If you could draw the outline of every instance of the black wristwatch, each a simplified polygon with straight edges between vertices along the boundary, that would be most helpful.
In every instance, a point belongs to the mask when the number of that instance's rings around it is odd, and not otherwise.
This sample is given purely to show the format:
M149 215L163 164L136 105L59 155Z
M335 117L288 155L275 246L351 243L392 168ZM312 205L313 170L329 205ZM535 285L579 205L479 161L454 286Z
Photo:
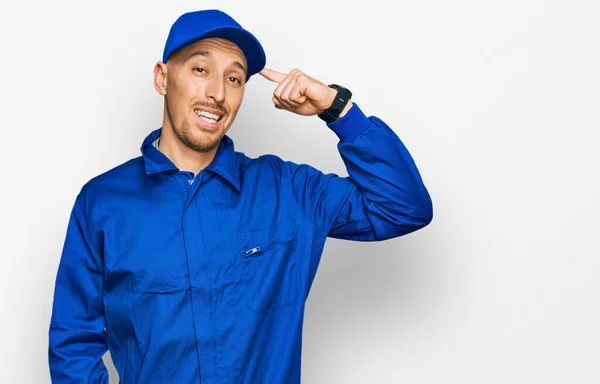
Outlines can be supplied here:
M346 88L336 84L330 84L329 87L337 89L337 93L335 98L331 106L321 114L317 116L327 123L331 123L337 119L346 105L352 96L352 92Z

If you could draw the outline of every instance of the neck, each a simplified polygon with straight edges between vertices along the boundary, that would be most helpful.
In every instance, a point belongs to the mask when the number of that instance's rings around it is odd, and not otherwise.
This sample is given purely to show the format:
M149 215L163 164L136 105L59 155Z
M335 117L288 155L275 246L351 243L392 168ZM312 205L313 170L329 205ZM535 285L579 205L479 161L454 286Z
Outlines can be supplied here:
M180 171L187 171L191 172L195 175L210 164L213 160L217 151L217 147L209 152L199 152L185 145L177 136L171 127L163 125L160 138L158 149L173 162Z

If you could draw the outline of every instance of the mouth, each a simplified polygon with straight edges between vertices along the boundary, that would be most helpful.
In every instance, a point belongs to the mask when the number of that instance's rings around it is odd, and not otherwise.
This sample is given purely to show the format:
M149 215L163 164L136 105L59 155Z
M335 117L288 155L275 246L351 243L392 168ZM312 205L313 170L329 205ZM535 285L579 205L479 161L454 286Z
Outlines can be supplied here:
M223 119L224 115L220 112L212 110L207 110L202 108L194 109L194 113L198 116L199 120L205 125L209 127L214 127Z

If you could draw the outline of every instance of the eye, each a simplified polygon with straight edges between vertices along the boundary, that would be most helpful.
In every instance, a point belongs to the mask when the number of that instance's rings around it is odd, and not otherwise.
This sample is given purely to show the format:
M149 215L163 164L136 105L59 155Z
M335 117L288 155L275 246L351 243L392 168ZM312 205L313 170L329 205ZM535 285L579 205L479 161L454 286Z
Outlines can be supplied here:
M202 73L206 72L204 68L198 67L193 69L195 70L193 71L199 72L197 73Z
M233 77L229 77L228 80L235 83L241 84L241 80L237 79L239 78Z

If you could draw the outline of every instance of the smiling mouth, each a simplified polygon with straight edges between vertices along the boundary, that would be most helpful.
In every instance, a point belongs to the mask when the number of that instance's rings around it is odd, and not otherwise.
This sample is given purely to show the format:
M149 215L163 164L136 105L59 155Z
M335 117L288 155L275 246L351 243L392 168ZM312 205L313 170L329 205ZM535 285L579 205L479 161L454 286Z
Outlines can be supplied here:
M212 113L202 110L198 109L194 109L194 113L204 122L207 124L212 125L217 124L223 117L223 115Z

